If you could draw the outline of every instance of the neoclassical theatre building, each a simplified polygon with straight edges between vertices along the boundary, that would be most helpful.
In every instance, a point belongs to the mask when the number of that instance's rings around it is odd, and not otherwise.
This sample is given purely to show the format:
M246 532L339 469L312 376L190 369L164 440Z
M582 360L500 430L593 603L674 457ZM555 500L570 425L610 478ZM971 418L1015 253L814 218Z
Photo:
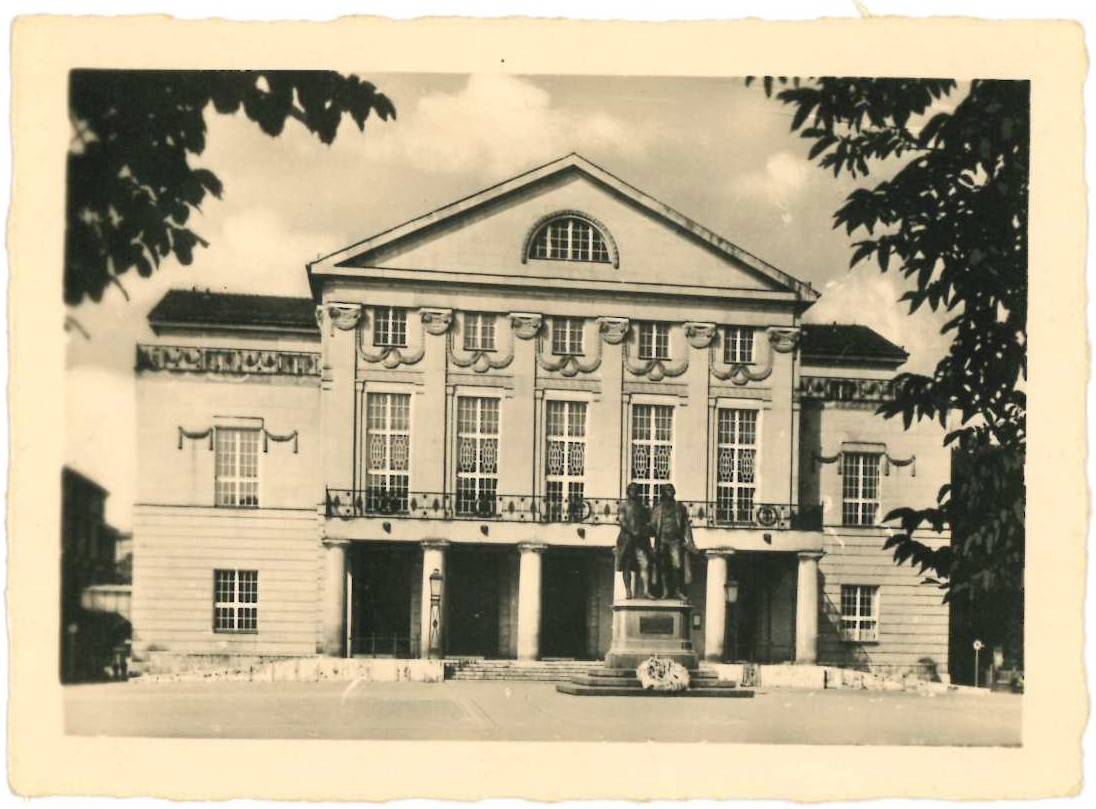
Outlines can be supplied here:
M306 268L313 297L297 299L178 290L169 292L148 315L156 340L137 346L139 469L135 529L133 625L135 655L151 668L194 657L358 656L600 659L610 646L611 604L624 593L612 566L618 504L633 481L649 500L669 481L689 512L698 555L692 557L692 641L705 660L813 663L888 671L947 672L948 614L939 590L890 558L881 521L891 507L932 503L950 468L939 426L887 420L875 415L907 353L871 329L853 324L802 325L817 291L573 153L314 261Z

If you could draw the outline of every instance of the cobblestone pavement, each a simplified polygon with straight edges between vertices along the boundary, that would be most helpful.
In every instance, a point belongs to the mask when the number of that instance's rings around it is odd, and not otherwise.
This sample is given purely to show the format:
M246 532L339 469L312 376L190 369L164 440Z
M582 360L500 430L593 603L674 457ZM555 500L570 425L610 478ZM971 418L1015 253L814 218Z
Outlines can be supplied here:
M1000 694L956 693L937 695L839 690L813 691L759 690L753 699L638 699L623 697L576 697L559 694L551 683L449 682L439 684L369 683L359 681L308 683L125 683L73 686L64 689L66 729L70 734L169 737L264 738L629 741L708 741L758 743L955 745L1019 745L1021 736L1021 696Z

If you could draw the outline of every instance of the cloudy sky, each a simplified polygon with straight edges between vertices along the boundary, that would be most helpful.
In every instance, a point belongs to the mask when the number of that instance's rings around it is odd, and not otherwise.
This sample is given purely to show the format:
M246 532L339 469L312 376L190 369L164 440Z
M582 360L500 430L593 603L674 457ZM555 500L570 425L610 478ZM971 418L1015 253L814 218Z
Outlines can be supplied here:
M374 74L367 76L396 103L397 122L370 121L364 136L347 120L333 145L325 146L291 121L280 138L269 138L244 117L207 113L208 147L193 163L212 169L225 183L224 199L208 201L191 223L210 244L190 267L168 266L151 279L123 278L130 300L114 289L98 304L86 303L70 311L90 336L70 335L66 430L68 462L110 489L108 519L122 528L130 527L135 459L133 343L152 338L144 317L169 287L195 287L237 292L308 295L304 266L307 261L574 150L758 256L819 289L824 296L805 316L809 322L863 322L908 349L912 370L930 369L942 351L938 321L927 313L909 317L898 303L902 280L864 263L849 272L849 237L831 228L832 216L856 181L839 180L805 160L809 143L789 133L790 111L737 79L704 79Z

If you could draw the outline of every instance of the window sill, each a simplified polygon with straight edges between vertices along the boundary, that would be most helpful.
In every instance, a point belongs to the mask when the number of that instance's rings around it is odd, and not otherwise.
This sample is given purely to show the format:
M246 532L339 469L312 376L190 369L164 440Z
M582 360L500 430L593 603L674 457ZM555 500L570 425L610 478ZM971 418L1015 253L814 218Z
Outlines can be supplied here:
M841 638L841 642L848 645L871 646L878 646L882 642L878 638L871 640L858 640L842 636Z
M223 635L258 635L258 630L256 629L252 630L248 629L232 630L234 629L213 629L214 634Z

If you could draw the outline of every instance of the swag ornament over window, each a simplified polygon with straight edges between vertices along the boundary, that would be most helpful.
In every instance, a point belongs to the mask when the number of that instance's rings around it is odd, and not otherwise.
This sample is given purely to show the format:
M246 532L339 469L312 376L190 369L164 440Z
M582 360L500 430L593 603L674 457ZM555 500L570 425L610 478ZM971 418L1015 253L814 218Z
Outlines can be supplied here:
M409 346L408 310L391 307L375 307L372 313L374 319L372 331L373 337L373 348L366 348L364 334L367 327L364 316L357 332L357 352L360 359L371 364L380 363L384 368L394 369L404 365L412 365L418 363L423 357L425 352L423 335L424 323L433 313L420 315L416 349Z
M709 348L709 365L712 376L721 381L730 381L733 385L743 386L750 382L759 382L765 380L772 374L773 368L774 353L788 353L793 351L798 343L800 329L792 327L770 327L766 329L767 339L761 340L766 357L762 362L755 356L751 347L747 354L743 346L743 330L737 326L729 329L722 329L718 340L713 340ZM727 352L727 342L730 338L738 341L734 351ZM750 360L746 362L733 361L749 356Z

